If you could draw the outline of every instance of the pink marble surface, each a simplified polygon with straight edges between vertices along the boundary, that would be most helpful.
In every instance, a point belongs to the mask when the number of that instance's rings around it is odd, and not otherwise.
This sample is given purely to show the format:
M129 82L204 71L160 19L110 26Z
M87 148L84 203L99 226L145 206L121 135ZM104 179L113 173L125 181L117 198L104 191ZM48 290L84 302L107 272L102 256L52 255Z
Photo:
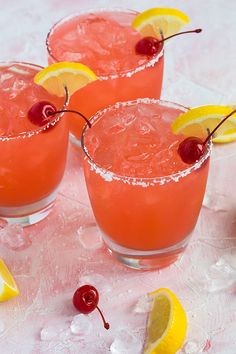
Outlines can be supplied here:
M160 287L168 287L178 295L186 309L189 323L188 336L181 353L236 354L236 193L235 189L236 153L236 144L214 147L206 196L199 220L189 247L180 260L170 267L161 271L139 272L127 269L115 261L104 247L94 221L86 192L81 166L81 154L70 148L67 167L54 210L48 218L38 225L28 228L26 232L17 231L23 246L15 251L7 245L0 245L0 257L5 260L15 277L21 291L21 296L0 305L0 354L25 354L58 353L103 354L110 353L110 346L123 328L132 334L132 340L143 341L146 313L136 313L135 307L138 300L147 292ZM48 29L58 19L83 8L116 6L141 10L153 6L174 6L188 13L192 20L192 27L203 27L201 38L186 37L167 44L163 98L191 106L212 103L218 104L235 103L236 56L235 41L236 23L235 19L236 5L235 0L168 0L125 1L75 0L8 1L0 0L1 9L0 18L1 35L0 40L0 60L17 59L46 65L46 55L44 41ZM72 335L70 328L73 317L77 314L70 303L74 290L85 282L92 282L100 291L100 304L111 326L110 332L104 330L96 312L91 314L87 334ZM125 349L116 354L138 354L137 349L129 352ZM92 234L94 242L88 242Z

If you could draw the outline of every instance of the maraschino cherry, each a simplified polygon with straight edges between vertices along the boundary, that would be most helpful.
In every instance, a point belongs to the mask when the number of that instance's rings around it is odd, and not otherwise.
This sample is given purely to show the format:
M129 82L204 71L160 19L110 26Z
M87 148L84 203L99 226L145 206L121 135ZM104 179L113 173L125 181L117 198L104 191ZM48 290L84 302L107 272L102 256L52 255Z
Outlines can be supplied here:
M178 148L178 152L183 162L187 163L188 164L192 164L199 160L203 155L206 149L206 147L207 143L214 134L223 123L231 116L235 113L236 113L236 109L235 109L222 120L213 130L207 137L204 141L199 138L195 137L189 137L185 139L180 143Z
M86 314L90 313L96 309L98 310L102 318L104 326L104 328L108 330L110 327L109 323L106 322L104 317L99 307L98 308L99 296L97 289L91 285L84 285L80 287L79 287L74 294L73 299L73 303L75 308L80 312L84 314Z
M66 110L68 109L62 110L57 110L55 106L51 103L47 101L39 101L32 105L28 112L28 119L34 124L38 126L42 126L50 122L52 116L56 114L65 113L70 112L68 113L73 113L77 114L83 118L85 120L89 127L91 127L91 124L87 118L81 113L77 111L73 110Z
M160 39L160 40L154 37L150 36L144 37L138 41L135 47L136 54L141 55L153 56L154 55L158 53L162 48L164 41L165 41L176 36L189 33L199 33L203 30L201 29L198 29L194 30L186 31L178 33L177 33L165 38Z

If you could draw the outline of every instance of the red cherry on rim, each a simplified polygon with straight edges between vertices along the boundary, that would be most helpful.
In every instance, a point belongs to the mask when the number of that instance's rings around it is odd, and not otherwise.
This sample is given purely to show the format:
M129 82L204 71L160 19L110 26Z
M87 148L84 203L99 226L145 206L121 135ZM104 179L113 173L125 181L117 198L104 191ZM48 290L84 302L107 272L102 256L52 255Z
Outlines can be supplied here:
M73 303L75 308L80 312L85 314L89 314L90 313L96 309L98 310L102 318L104 325L105 330L110 328L110 324L106 322L104 317L99 307L98 308L99 296L97 289L91 285L83 285L76 290L73 296Z
M161 50L163 46L163 42L173 37L189 33L199 33L203 30L201 29L195 29L197 30L193 30L176 33L168 37L160 39L160 40L154 37L149 36L145 37L144 37L137 42L135 48L136 54L141 55L153 56L153 55L157 54Z
M180 143L178 148L178 152L183 162L187 163L188 164L192 164L198 161L203 155L206 149L206 147L207 143L210 139L224 122L230 117L234 114L236 113L236 109L232 111L220 121L220 122L208 135L204 141L197 137L189 137L185 139Z
M194 137L188 137L180 143L178 148L178 152L183 162L187 163L188 164L192 164L199 160L204 153L205 149L205 146L203 142L200 138Z
M135 47L136 54L151 56L159 52L160 52L161 49L163 45L162 44L157 38L149 36L150 37L145 37L138 41Z
M50 121L50 117L55 114L56 110L56 108L54 105L47 101L39 101L32 105L28 112L28 119L34 124L38 126L43 126L49 122Z

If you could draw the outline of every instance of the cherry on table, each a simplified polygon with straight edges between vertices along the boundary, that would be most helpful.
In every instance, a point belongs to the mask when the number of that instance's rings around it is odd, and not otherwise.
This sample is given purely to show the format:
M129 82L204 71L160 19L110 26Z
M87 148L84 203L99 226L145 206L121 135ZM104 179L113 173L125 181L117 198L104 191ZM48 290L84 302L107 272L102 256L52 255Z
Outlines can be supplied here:
M104 317L99 307L98 306L99 298L99 294L97 290L94 286L90 285L87 284L80 287L76 290L73 296L73 303L75 308L80 312L84 314L88 314L95 310L96 309L98 310L102 318L104 326L105 329L109 329L110 327L109 323L106 322Z

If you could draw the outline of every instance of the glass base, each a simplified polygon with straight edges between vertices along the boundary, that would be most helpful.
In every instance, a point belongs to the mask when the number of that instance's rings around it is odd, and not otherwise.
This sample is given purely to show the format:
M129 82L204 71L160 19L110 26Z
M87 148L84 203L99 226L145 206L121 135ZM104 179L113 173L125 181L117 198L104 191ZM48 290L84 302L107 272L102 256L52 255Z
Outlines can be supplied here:
M103 238L111 254L120 262L126 266L130 268L138 270L142 270L161 269L166 267L175 262L185 249L187 247L191 234L181 242L173 246L155 251L142 251L129 249L118 245L113 242L103 234Z
M9 224L19 224L23 226L29 226L35 224L39 222L48 216L53 206L57 193L57 189L49 196L37 202L27 205L16 207L0 207L0 219L5 221Z

